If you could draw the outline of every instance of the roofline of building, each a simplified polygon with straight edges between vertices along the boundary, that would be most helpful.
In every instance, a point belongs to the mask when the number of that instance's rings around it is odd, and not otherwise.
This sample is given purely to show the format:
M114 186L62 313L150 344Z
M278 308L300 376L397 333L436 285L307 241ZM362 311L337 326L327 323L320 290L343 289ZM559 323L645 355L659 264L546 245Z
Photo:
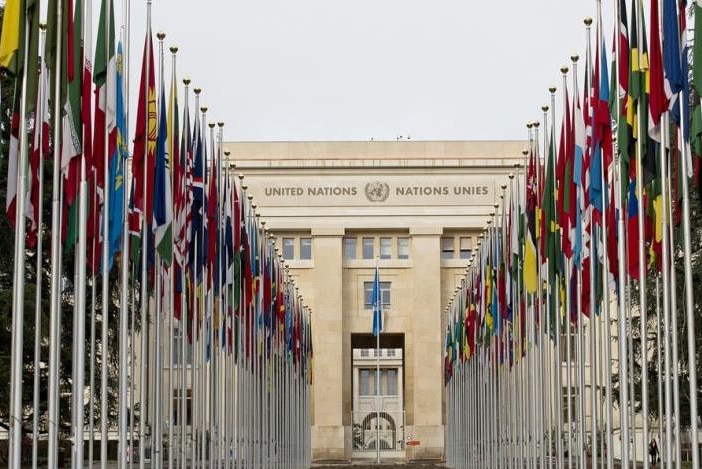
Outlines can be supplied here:
M234 161L263 161L308 160L322 161L341 160L394 160L398 161L417 160L468 160L472 159L487 160L513 160L522 158L522 151L527 147L527 142L522 140L423 140L378 141L274 141L224 142L225 149L231 152L230 159Z

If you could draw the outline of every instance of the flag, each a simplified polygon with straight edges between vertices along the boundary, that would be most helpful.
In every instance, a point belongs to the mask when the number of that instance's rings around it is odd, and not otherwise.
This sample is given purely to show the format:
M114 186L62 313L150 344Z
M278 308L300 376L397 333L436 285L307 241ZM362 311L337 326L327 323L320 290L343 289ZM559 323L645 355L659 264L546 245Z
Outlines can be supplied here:
M172 261L173 249L172 227L173 211L170 170L168 165L167 144L167 112L165 94L165 88L162 77L161 82L159 124L156 152L156 162L154 188L153 225L156 248L162 260L166 265L170 265Z
M41 160L42 154L45 158L49 154L50 118L48 95L48 74L45 62L41 59L40 66L40 90L37 97L36 117L33 132L32 145L30 155L26 212L27 217L30 222L27 233L27 247L35 247L39 230L39 210L41 194L39 192L40 181L39 180Z
M373 286L371 298L371 302L373 311L373 316L372 331L374 336L378 336L382 332L383 328L382 298L380 289L379 272L378 267L376 266Z
M157 129L157 109L155 89L153 50L152 38L149 30L145 39L140 86L139 90L135 131L132 170L134 175L135 199L135 209L144 216L144 220L151 221L153 214L153 207L154 161L154 154L156 145ZM144 179L145 175L147 187L144 187Z
M7 191L6 194L6 213L12 229L16 228L15 224L16 218L16 204L19 158L20 108L21 100L19 87L15 87L15 91L13 101L13 110L11 120L8 159Z
M64 180L64 208L66 212L63 218L64 248L67 252L77 243L78 204L74 204L79 191L83 137L82 108L82 82L83 62L81 56L82 2L77 2L75 9L73 21L69 21L68 30L67 69L68 91L63 107L61 149L61 169ZM72 0L68 0L69 12L72 5Z
M692 84L698 96L702 96L702 41L695 40L693 48L693 59ZM702 31L702 7L699 2L695 1L694 3L694 28L695 32Z
M110 160L109 179L110 202L109 225L109 260L108 269L111 269L115 255L122 250L122 226L124 222L124 207L126 194L125 189L125 179L124 165L128 157L124 95L123 60L123 51L121 41L118 46L116 61L116 74L115 78L116 100L115 118L116 124L116 144Z
M677 4L678 0L663 0L663 54L664 76L664 90L666 99L672 107L675 103L674 96L678 94L682 89L683 85L683 77L681 61L680 35L677 11L678 7ZM658 23L652 23L655 27Z
M661 44L659 30L658 0L651 0L650 8L651 26L650 31L649 78L649 134L655 141L660 141L660 122L661 116L668 108L668 98L670 90L666 91L664 80L663 59L661 49ZM667 81L667 85L670 86L670 81Z
M537 199L536 176L536 159L533 151L530 156L527 170L526 201L526 209L525 213L526 219L526 228L524 252L524 260L523 273L524 285L528 293L536 293L538 282L536 247L534 236L536 232L536 213Z
M2 33L0 37L0 67L7 69L17 69L17 62L23 59L17 57L20 44L20 35L22 16L22 0L6 0L4 7L2 29Z

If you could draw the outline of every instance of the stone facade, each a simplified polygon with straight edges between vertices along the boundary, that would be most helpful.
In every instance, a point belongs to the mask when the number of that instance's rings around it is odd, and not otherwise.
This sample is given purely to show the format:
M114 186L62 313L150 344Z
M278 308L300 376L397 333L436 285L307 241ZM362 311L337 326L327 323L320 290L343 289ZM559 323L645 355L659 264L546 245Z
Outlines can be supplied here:
M521 160L525 142L442 142L401 141L395 142L267 142L225 143L234 172L244 174L248 191L285 257L301 294L313 312L314 371L312 448L314 460L344 460L352 458L353 349L371 338L372 311L364 305L364 284L372 281L377 261L382 282L390 282L390 303L386 309L381 346L403 348L402 390L405 410L404 434L420 442L410 456L418 458L443 458L444 438L444 394L442 385L444 310L464 272L468 256L511 174Z

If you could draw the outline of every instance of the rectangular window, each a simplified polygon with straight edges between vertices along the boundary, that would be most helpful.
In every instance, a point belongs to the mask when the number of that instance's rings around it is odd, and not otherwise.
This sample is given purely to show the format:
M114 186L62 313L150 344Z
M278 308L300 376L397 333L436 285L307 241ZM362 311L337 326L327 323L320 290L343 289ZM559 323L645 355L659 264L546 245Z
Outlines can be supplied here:
M362 396L366 396L371 395L371 388L370 369L360 369L360 385L359 394Z
M300 259L304 260L308 260L312 259L312 238L300 238Z
M182 366L183 362L182 358L183 354L181 349L182 343L181 341L183 336L180 323L174 328L174 338L173 359L174 365L178 366ZM185 346L185 358L186 360L185 365L188 366L192 365L193 357L193 349L191 344L186 341Z
M576 335L575 337L576 332L572 330L571 326L571 332L570 337L565 333L560 335L560 342L559 342L561 353L561 361L566 364L568 360L568 339L570 342L570 354L571 362L576 362L577 346Z
M381 300L383 308L390 307L391 303L391 282L379 282L380 292L381 296ZM364 282L364 309L372 309L372 296L373 286L374 282Z
M386 385L384 395L393 396L397 396L397 369L387 369L386 372Z
M467 237L460 237L460 259L469 259L472 253L472 249L471 238Z
M441 259L454 259L454 237L441 237Z
M409 237L397 237L397 255L398 259L409 259Z
M374 238L363 238L362 241L363 259L374 259Z
M287 260L294 259L294 238L286 238L282 238L283 252L283 258Z
M394 349L387 349L387 356L390 357L395 357L396 355L396 350Z
M361 349L360 356L363 357L368 357L369 355L369 350L367 349Z
M354 237L345 237L344 240L344 259L357 259L357 239Z
M183 420L181 404L181 400L179 398L180 394L180 389L174 389L173 399L174 419L174 425L180 425ZM184 421L185 425L192 425L192 390L187 388L185 395L185 417Z
M380 259L391 259L392 255L392 248L391 243L392 239L390 238L380 237Z

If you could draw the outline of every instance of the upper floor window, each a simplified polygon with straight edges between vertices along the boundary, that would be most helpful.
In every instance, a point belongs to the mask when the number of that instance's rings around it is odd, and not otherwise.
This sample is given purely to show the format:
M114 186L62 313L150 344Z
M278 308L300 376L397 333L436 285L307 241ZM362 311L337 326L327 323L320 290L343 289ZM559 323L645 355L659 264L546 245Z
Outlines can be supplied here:
M380 259L391 259L392 255L392 248L391 243L392 239L388 237L380 237Z
M288 259L294 259L294 238L282 237L283 253L283 258L287 260Z
M363 259L374 259L374 238L363 238L362 241Z
M304 260L308 260L312 259L312 238L300 238L300 259Z
M409 259L409 237L397 237L397 255L398 259Z
M467 237L460 237L460 259L469 259L472 253L472 249L471 238Z
M454 259L455 250L454 247L454 237L441 237L441 259Z
M344 240L344 259L357 259L357 241L356 237L345 237Z
M383 308L391 306L391 282L379 282L381 298L381 301ZM374 282L370 281L371 282L364 282L364 309L372 309L372 296L373 286Z

